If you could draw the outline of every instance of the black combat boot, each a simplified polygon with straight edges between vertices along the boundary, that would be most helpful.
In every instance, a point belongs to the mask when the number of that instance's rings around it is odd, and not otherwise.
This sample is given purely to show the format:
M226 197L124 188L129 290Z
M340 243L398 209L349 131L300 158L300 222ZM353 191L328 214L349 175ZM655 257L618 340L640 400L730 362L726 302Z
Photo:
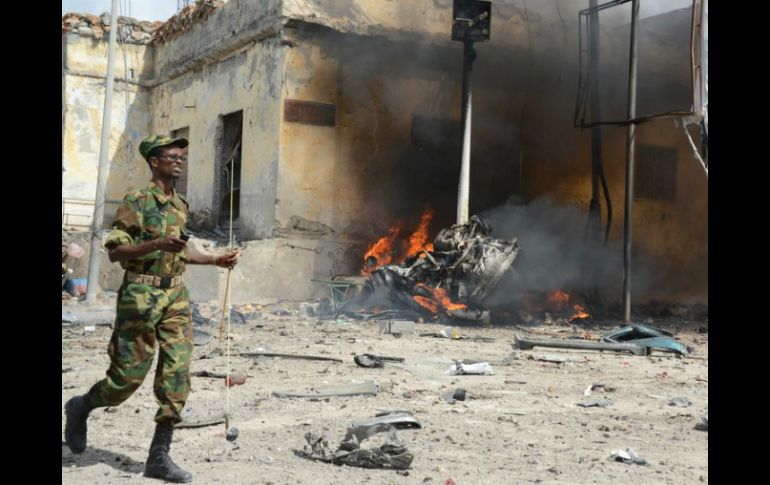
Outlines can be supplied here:
M154 436L151 444L148 458L146 463L144 477L156 478L175 483L186 483L192 481L192 474L180 468L173 462L169 456L170 445L172 440L173 428L170 424L157 424Z
M66 422L65 429L65 440L72 453L80 454L85 450L87 442L87 419L92 408L88 399L87 395L82 395L71 398L65 405Z

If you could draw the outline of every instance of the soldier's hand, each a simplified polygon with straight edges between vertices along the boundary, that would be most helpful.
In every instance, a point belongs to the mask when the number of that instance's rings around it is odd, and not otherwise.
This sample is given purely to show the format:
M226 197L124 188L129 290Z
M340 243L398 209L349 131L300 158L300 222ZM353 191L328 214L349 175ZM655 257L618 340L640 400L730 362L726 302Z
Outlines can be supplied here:
M236 250L218 256L216 257L215 264L216 266L231 269L233 269L237 262L240 255L240 250Z
M156 240L156 245L159 250L173 253L177 253L185 249L186 245L186 241L174 236L170 236Z

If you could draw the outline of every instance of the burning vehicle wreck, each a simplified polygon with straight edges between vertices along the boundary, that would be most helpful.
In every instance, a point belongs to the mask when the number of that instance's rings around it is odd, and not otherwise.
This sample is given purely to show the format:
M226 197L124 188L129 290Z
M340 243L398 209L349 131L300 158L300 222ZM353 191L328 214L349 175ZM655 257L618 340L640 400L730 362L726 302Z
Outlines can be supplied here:
M399 264L378 265L380 261L392 262L391 254L379 258L371 254L371 247L365 258L362 274L369 276L360 293L355 297L343 302L334 314L360 319L386 319L395 318L418 319L422 318L476 321L489 321L489 312L483 305L485 299L512 265L519 251L516 239L508 240L490 238L492 228L488 221L481 216L474 214L466 224L458 224L440 231L432 244L424 244L428 218L424 215L416 234L422 234L422 246L416 252L412 243L404 260ZM392 241L396 230L372 246L377 247L387 237ZM410 242L415 240L414 234Z

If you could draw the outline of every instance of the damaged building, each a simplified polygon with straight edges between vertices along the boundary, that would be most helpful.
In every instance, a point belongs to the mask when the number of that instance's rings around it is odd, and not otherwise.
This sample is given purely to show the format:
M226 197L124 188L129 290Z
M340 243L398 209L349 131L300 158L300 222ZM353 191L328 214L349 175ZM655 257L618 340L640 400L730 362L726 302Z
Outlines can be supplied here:
M396 227L406 239L430 213L426 243L455 222L461 141L462 44L450 40L453 0L221 0L198 1L164 23L118 18L118 41L105 226L109 224L124 193L141 187L150 176L136 149L149 132L189 138L189 163L177 186L190 203L192 231L205 236L227 229L232 176L236 238L244 249L232 289L232 302L322 298L330 291L324 281L335 275L360 275L373 244ZM519 1L501 0L491 3L491 41L478 45L474 69L470 212L487 216L495 238L518 239L522 265L547 252L562 253L563 244L583 240L592 188L591 130L574 127L579 67L579 12L587 2L538 2L524 10ZM634 255L640 277L633 289L635 303L653 300L708 304L707 179L678 118L659 118L637 126L637 170L634 215ZM93 209L108 33L113 24L109 16L65 15L62 19L62 103L63 225L88 230ZM641 19L639 49L639 113L690 110L692 85L690 63L691 7ZM609 195L601 204L614 208L606 247L597 289L609 301L620 300L626 128L604 126L601 150ZM625 115L628 18L602 26L600 66L603 100L602 115L614 120ZM216 299L224 292L225 277L214 267L189 267L185 279L194 300ZM587 267L570 268L570 277L545 279L536 289L582 291L579 280L591 274L591 262L577 256ZM555 244L527 241L526 229L544 218ZM101 284L116 290L121 278L114 265ZM503 301L512 289L501 283Z

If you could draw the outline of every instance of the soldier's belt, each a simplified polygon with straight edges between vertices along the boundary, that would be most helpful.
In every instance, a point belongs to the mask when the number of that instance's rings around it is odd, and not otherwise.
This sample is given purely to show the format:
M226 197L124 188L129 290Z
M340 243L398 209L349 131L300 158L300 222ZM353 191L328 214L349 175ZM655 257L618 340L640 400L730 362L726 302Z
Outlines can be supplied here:
M126 280L130 283L142 284L164 289L175 287L182 283L182 275L172 277L166 276L162 277L150 275L146 275L135 273L130 271L126 271Z

